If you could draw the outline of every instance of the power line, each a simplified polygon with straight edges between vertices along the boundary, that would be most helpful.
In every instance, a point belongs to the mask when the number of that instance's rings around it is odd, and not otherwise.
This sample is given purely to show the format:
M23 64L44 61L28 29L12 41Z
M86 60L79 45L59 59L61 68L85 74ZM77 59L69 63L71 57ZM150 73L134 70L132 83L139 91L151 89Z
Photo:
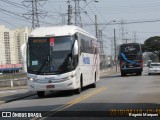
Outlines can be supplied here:
M148 12L157 11L158 10L159 11L160 10L159 6L160 4L158 4L151 6L151 5L146 8L147 7L139 6L138 7L136 6L131 5L133 6L126 6L128 7L122 6L124 7L117 7L119 6L115 7L106 7L106 5L104 9L104 7L98 8L101 10L101 14L103 12L105 12L105 14L116 14L131 13L144 12ZM96 11L91 11L94 12L98 12Z
M18 3L7 0L0 0L1 1L9 4L15 6L19 8L21 8L26 10L28 9L24 9L26 8L22 7L22 4L18 4Z
M104 16L102 16L102 15L99 11L96 5L93 3L94 4L94 8L96 8L97 13L98 13L105 23L107 23L105 19L104 20ZM103 28L102 27L102 29L103 29Z
M132 6L113 6L113 7L107 7L105 6L105 7L98 8L102 10L103 9L106 12L120 11L123 10L125 11L129 9L134 9L135 10L137 7L138 9L149 9L149 8L155 8L156 7L159 8L160 3L157 4L149 4L150 5L144 6L144 5L136 5L135 7L133 4ZM148 8L148 7L150 7ZM146 8L147 7L147 8Z
M18 3L7 0L0 0L1 1L16 7L21 8L25 10L29 10L27 9L21 6L23 6L23 5ZM9 11L4 9L0 9L6 12L8 12L15 15L21 17L25 17L23 16L22 16L18 14L17 14L14 12ZM20 19L18 19L26 22L29 22L21 19ZM49 23L40 21L38 22L47 23L47 24ZM52 17L53 19L53 16L49 16L49 15L46 17ZM29 19L31 18L26 18ZM27 7L29 7L28 5ZM50 11L49 10L49 12L50 12ZM16 19L17 19L17 18L16 17ZM54 19L55 19L55 18L54 17Z
M84 1L86 0L73 0L75 4L75 25L80 26L82 27L81 14L81 12L80 1Z
M13 24L11 24L11 23L4 20L0 19L0 21L2 21L12 26L17 27Z
M144 23L148 23L152 22L150 23L155 22L160 22L160 19L156 19L158 20L151 20L137 21L125 22L122 24L131 24ZM121 24L121 22L115 22L113 23L108 24L110 25L114 25ZM106 25L108 23L99 23L99 25ZM89 26L90 25L95 25L91 23L87 23L85 24Z
M86 4L86 5L81 8L83 9L88 5L91 10L90 3L89 5L90 1L88 4L85 0ZM94 20L92 20L87 11L87 14L89 18L93 23L94 24L95 24ZM95 16L95 15L92 11L93 16Z
M1 13L2 11L5 12L12 14L19 17L24 18L24 16L16 13L14 12L13 12L0 8ZM44 23L50 25L56 25L48 22L40 21L38 22ZM33 19L29 18L27 18L31 20ZM29 22L30 23L28 20L27 22ZM21 18L20 20L22 20ZM22 21L25 21L26 22L25 20Z
M128 22L124 22L124 24L129 24L142 23L155 22L160 22L160 20L146 20L142 21L136 21ZM117 23L115 24L119 24L121 23Z
M21 8L28 11L28 9L24 7L21 7L25 4L21 5L23 4L18 4L18 3L6 0L0 0L1 1L9 4L16 7ZM52 13L58 13L60 12L47 11L45 12L49 13L47 12ZM49 18L51 17L55 19L52 15L45 15ZM24 2L25 1L21 2L24 3ZM41 7L45 8L42 6L41 6ZM56 8L55 10L57 11ZM27 7L29 7L28 5ZM53 9L53 6L52 7Z

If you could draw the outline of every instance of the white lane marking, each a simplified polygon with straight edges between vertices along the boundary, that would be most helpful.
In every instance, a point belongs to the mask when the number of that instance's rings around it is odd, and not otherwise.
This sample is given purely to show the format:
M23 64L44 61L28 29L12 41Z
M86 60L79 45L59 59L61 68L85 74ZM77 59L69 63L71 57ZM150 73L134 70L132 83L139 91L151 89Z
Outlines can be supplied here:
M17 90L8 90L6 91L0 91L0 94L10 93L14 93L19 91Z

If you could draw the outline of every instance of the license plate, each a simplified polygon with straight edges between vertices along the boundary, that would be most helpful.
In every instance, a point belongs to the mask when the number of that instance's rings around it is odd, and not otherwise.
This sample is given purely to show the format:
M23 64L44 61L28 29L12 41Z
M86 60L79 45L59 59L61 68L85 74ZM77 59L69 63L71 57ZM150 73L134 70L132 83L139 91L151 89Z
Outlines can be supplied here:
M48 89L56 87L53 85L47 85L46 88Z
M130 66L128 67L132 67L134 66Z

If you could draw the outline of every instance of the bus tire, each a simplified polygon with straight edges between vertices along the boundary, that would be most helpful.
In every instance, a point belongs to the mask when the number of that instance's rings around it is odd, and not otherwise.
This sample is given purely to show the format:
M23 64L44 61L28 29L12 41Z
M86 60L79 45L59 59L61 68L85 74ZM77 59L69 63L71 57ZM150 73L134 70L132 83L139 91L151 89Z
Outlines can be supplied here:
M37 91L37 93L38 97L43 98L45 93L44 91Z
M127 75L123 72L121 72L121 75L122 77L125 76Z
M82 90L83 84L83 76L81 74L80 81L80 87L77 89L75 91L76 94L80 94Z
M137 72L139 73L135 73L138 75L142 75L142 72Z
M91 84L91 88L96 88L96 74L95 72L94 78L94 82L95 83Z

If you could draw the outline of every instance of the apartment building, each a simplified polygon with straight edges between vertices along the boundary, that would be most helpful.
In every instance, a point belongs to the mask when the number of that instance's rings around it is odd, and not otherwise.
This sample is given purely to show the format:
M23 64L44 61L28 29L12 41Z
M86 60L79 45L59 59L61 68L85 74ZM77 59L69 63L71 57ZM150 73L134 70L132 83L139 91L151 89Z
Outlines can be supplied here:
M16 49L15 47L16 51L16 57L15 55L17 62L17 63L21 64L22 60L21 57L20 48L23 44L27 42L29 34L31 33L31 29L30 29L26 27L22 27L24 28L18 28L14 30L14 35L16 42Z
M10 32L8 28L4 28L6 27L4 25L0 25L0 59L1 65L6 64L10 64L11 60L10 62L10 39L9 41L10 37L14 37L10 35Z
M3 66L1 65L16 64L21 64L22 62L20 52L20 48L22 44L26 43L29 35L31 31L32 30L26 27L18 28L17 28L13 30L11 30L7 28L4 25L0 25L0 65Z

